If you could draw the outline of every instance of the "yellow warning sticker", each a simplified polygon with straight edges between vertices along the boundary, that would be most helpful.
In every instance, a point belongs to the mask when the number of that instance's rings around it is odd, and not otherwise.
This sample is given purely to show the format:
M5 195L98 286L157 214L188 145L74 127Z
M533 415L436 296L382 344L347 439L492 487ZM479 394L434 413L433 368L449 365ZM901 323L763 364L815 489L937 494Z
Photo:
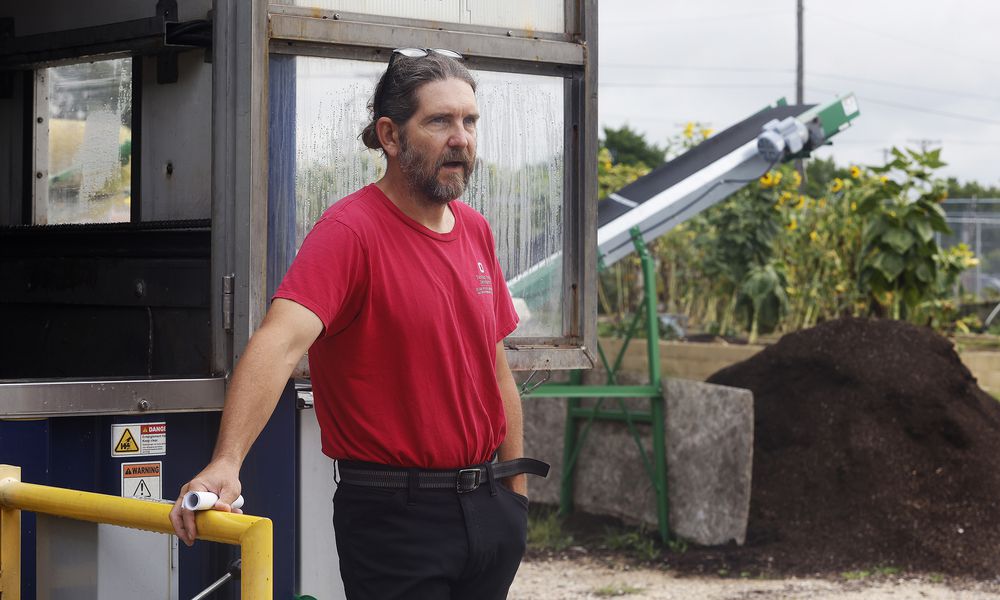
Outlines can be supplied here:
M111 444L112 457L125 456L131 457L142 456L155 456L166 455L166 440L167 428L165 422L151 422L147 423L124 423L112 425Z
M129 428L125 428L115 447L114 452L115 454L120 453L126 454L131 453L139 453L139 446Z

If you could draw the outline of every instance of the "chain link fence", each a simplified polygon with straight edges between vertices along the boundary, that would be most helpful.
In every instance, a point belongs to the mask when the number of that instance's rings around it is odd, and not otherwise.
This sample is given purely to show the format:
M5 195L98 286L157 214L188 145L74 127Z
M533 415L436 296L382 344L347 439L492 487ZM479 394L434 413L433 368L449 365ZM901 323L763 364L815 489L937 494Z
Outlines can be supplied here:
M1000 199L955 198L946 201L941 205L945 211L947 221L952 231L950 235L938 234L938 244L945 248L964 243L971 249L979 260L979 264L963 274L961 282L966 291L974 294L979 300L993 300L1000 299Z

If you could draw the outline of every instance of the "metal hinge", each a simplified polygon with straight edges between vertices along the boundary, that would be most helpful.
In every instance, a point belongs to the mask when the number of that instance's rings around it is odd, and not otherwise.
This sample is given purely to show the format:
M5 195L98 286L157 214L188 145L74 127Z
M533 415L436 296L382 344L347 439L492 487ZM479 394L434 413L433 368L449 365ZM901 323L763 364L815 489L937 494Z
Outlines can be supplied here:
M223 327L225 332L232 332L233 328L234 296L234 286L235 274L223 275L223 288L222 307Z

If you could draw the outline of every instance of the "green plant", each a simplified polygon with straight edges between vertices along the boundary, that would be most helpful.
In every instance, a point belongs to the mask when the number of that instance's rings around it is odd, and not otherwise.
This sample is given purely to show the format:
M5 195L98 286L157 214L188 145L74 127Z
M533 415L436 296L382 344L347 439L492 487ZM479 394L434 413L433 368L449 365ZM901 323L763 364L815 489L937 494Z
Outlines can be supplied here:
M598 198L605 198L608 194L615 192L648 173L651 169L643 163L634 164L613 162L611 151L606 148L600 148L598 155Z
M601 597L619 597L639 593L643 591L643 588L638 587L627 584L612 583L601 587L594 590L594 595Z
M651 561L656 560L660 555L660 551L654 539L645 529L625 529L621 530L611 529L606 530L600 545L616 551L623 551L642 560Z
M672 553L679 554L685 553L688 549L688 544L686 540L678 537L671 537L666 544L667 549Z
M881 168L839 167L830 159L809 161L805 180L790 164L780 165L721 203L688 220L649 245L657 261L659 311L686 317L686 330L729 336L746 332L751 341L766 333L794 331L845 315L905 319L946 332L978 331L983 327L962 308L958 275L978 262L966 246L939 248L935 234L948 232L940 205L949 184L934 175L943 164L939 150L924 152L894 149L891 162ZM635 312L643 298L637 262L633 255L601 273L600 306L604 315L615 315L614 329L623 334L627 315ZM667 158L698 143L707 130L698 133L699 124L691 123L665 144ZM619 184L612 172L626 172L605 153L600 177L611 187ZM624 180L641 175L633 169ZM1000 318L994 327L1000 332Z
M537 550L560 551L564 550L572 545L574 541L573 537L565 531L562 520L555 510L547 510L542 512L533 512L529 514L527 537L527 543L529 547Z
M786 291L787 279L780 264L753 265L740 285L740 303L747 307L750 322L749 343L756 343L762 320L773 325L777 323L781 316L787 311L788 301Z
M910 150L905 152L892 148L893 161L883 167L872 169L876 173L898 172L903 175L902 183L885 176L881 179L882 186L867 186L858 204L858 211L866 220L860 257L859 286L880 307L886 310L893 319L913 317L921 304L939 298L953 283L964 267L962 260L948 260L948 253L940 253L934 233L950 233L943 211L938 204L947 196L945 182L932 179L932 170L942 166L939 149L923 153Z
M870 569L841 572L841 577L848 580L861 580L873 577L889 577L900 573L900 569L892 566L878 566Z
M846 571L841 573L842 578L850 581L861 580L866 579L872 575L871 571L865 570L857 570L853 571Z

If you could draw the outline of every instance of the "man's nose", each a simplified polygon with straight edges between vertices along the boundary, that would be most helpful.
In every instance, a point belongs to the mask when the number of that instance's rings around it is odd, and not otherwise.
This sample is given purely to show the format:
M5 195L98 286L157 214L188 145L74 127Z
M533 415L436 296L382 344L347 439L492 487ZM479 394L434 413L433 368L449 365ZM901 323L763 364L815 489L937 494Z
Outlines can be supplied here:
M458 127L450 134L448 142L449 147L458 148L464 148L469 146L474 139L472 134L461 127Z

